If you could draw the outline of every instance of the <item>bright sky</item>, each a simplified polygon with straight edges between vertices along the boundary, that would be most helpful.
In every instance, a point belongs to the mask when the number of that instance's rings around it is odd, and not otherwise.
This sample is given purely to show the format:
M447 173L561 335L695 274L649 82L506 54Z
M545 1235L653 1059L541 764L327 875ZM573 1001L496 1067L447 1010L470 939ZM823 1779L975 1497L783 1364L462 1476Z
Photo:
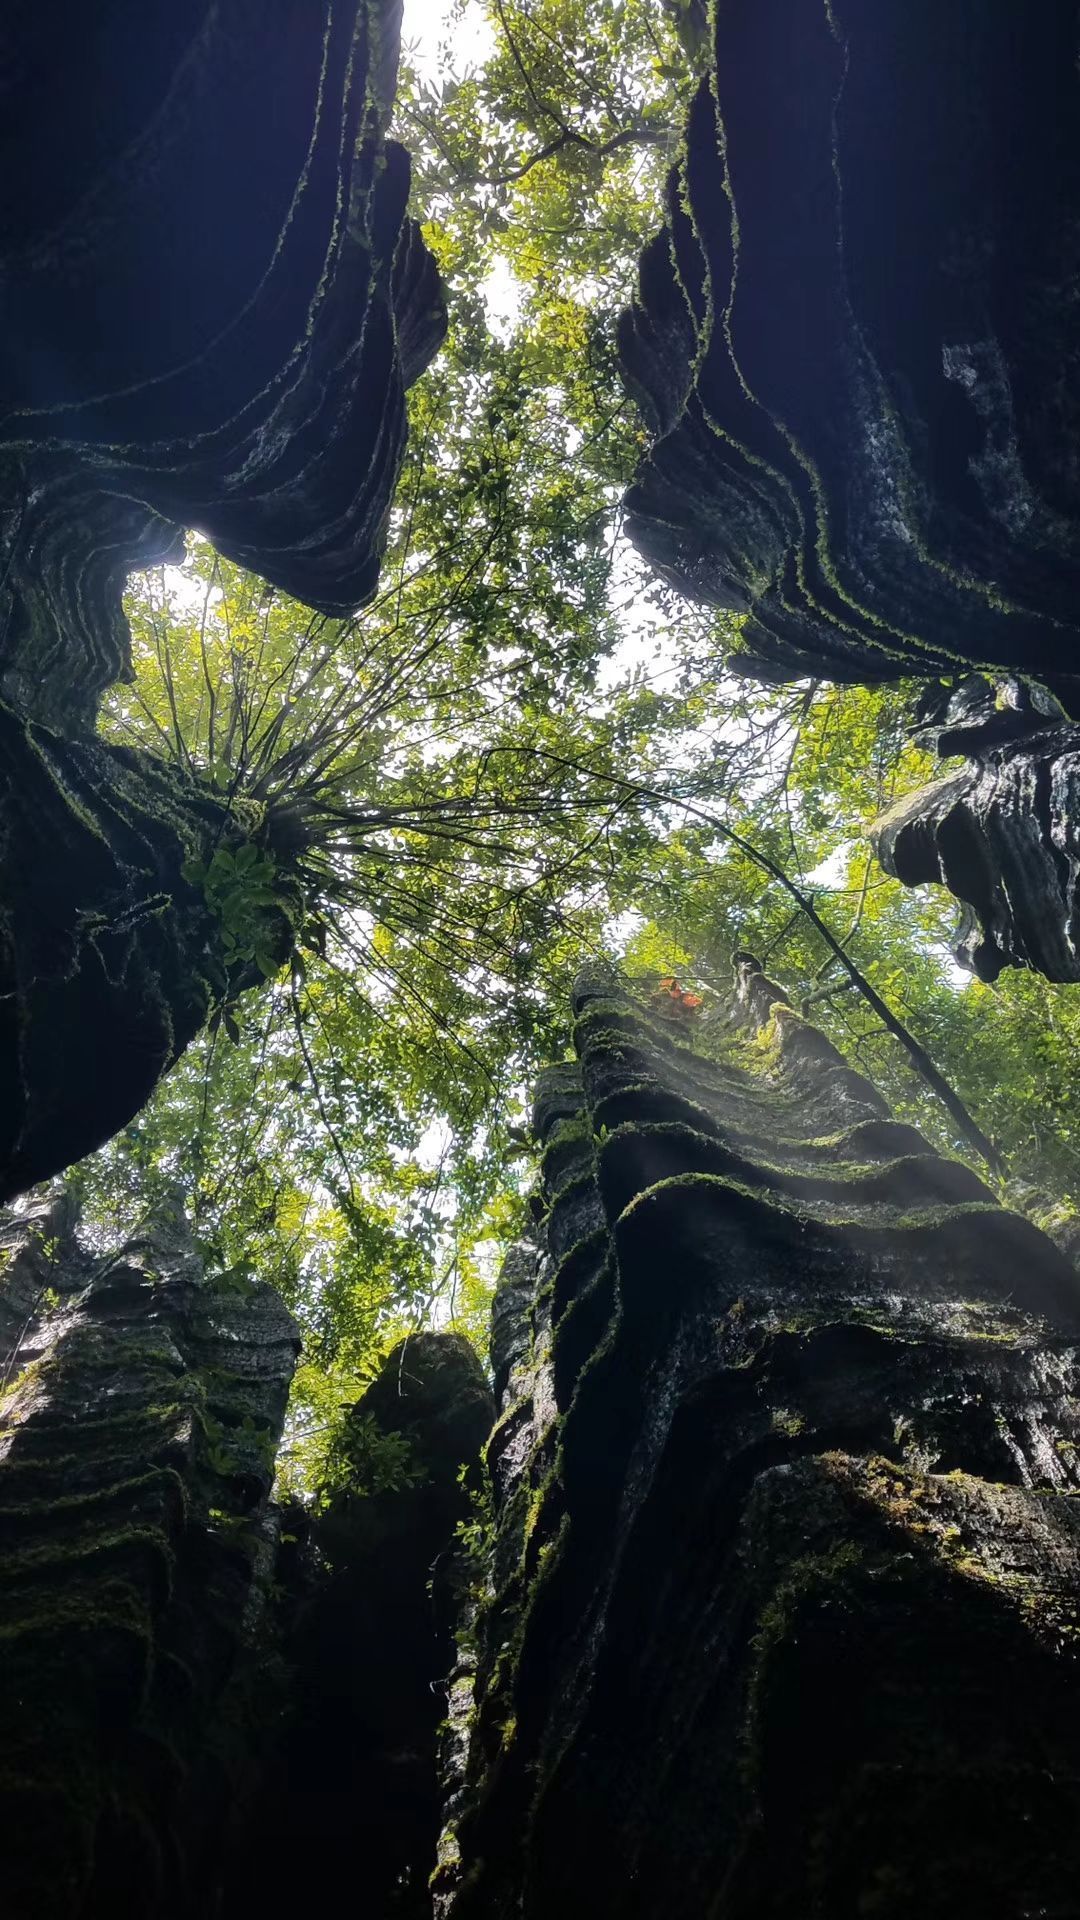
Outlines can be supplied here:
M467 67L481 65L491 49L493 36L479 0L405 0L402 39L417 67L427 77L434 78L441 72L451 68L460 78Z

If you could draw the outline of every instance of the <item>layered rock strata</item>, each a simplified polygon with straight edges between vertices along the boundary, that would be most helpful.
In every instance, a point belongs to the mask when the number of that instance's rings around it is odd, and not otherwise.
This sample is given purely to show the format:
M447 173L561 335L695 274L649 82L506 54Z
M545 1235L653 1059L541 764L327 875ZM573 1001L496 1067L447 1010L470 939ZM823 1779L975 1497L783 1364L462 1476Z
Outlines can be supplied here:
M225 802L220 793L137 750L63 737L0 708L0 1192L4 1202L91 1152L130 1121L203 1025L211 1009L263 978L250 953L229 959L228 930L218 906L190 877L191 865L254 843L265 854L263 810ZM282 963L294 944L301 907L300 889L285 871L276 873L272 899L245 915L265 954Z
M14 3L0 33L0 731L0 1198L62 1170L128 1121L228 990L221 965L222 927L182 868L259 832L260 824L170 768L92 741L97 699L112 681L131 677L129 634L120 599L130 570L182 554L184 527L197 527L229 555L325 614L350 614L373 592L405 440L405 390L437 348L446 321L435 263L405 211L410 172L406 151L386 137L398 56L400 0L184 0L162 7ZM282 959L291 947L286 884L269 935L269 956Z
M128 670L128 637L119 599L129 569L177 556L182 528L196 526L227 554L314 608L350 614L373 589L405 436L404 391L436 350L446 322L435 264L405 212L410 170L406 150L384 137L396 79L401 0L181 0L167 9L15 3L0 28L5 110L0 146L0 472L0 693L22 712L65 730L91 720L97 695Z
M252 1282L239 1291L208 1281L181 1213L153 1220L138 1239L103 1255L79 1237L70 1200L34 1200L5 1217L2 1229L0 1419L0 1845L4 1863L4 1910L15 1920L73 1920L122 1913L151 1920L206 1910L200 1872L219 1846L238 1785L234 1765L245 1700L234 1690L238 1665L256 1659L275 1548L275 1520L268 1496L298 1341L294 1324L269 1286Z
M862 682L988 665L1050 681L1075 715L1080 564L1080 276L1080 151L1076 11L1070 0L1050 0L1033 16L971 0L943 9L931 0L737 0L712 9L710 71L691 105L682 156L668 183L665 227L642 257L638 298L619 326L622 367L653 437L627 498L630 537L689 596L744 615L737 663L766 680L809 675Z
M513 1251L495 1312L500 1416L487 1450L498 1516L464 1761L436 1884L436 1912L461 1920L604 1913L614 1920L716 1920L1071 1911L1080 1863L1079 1643L1078 1286L1074 1266L1025 1219L1002 1208L972 1171L933 1152L743 958L733 1026L641 1004L609 977L583 977L575 995L577 1062L549 1072L537 1092L545 1212L535 1239Z
M908 885L943 883L964 906L956 958L982 980L993 981L1005 966L1029 967L1060 983L1080 980L1080 731L1042 689L1011 680L995 684L973 675L947 697L924 700L919 738L943 757L963 756L964 765L901 800L876 822L871 838L884 869Z

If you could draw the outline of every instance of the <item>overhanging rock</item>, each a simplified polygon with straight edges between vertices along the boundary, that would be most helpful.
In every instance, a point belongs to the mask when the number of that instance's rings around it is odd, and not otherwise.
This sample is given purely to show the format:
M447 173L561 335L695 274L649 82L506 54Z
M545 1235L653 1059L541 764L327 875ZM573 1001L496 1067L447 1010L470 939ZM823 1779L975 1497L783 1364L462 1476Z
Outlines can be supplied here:
M406 437L405 393L440 343L446 320L436 265L405 209L410 176L406 151L386 136L398 61L400 0L177 0L169 6L12 2L0 30L0 745L0 1199L33 1185L89 1152L132 1118L226 992L220 926L182 870L259 833L265 824L174 768L91 738L102 689L132 674L122 592L130 569L180 556L186 526L205 532L222 551L325 614L350 614L373 592ZM296 888L282 875L267 956L288 956Z
M321 611L350 614L373 590L405 437L404 391L438 347L446 320L434 261L405 212L410 172L406 150L384 137L396 77L401 0L179 0L165 9L110 0L93 7L14 0L0 29L5 111L0 147L0 555L0 690L19 710L64 728L91 720L97 695L128 668L128 639L119 599L129 569L177 555L182 527L198 527L225 553Z
M972 675L947 697L928 701L943 710L922 729L922 737L943 756L963 755L966 765L900 800L875 823L871 837L884 869L908 885L943 883L966 908L956 958L983 979L993 981L1005 966L1025 966L1061 983L1080 980L1080 730L1041 689L1012 680L996 685Z
M745 615L736 663L767 680L810 674L856 683L989 665L1051 681L1075 714L1080 590L1080 252L1080 90L1072 0L1048 0L1034 12L965 0L732 0L713 9L711 70L691 106L683 155L668 184L666 226L642 257L638 299L619 324L622 367L654 437L627 497L628 530L643 554L687 595Z
M222 919L185 875L187 862L238 847L259 830L261 809L228 808L219 792L140 751L88 739L69 740L0 707L0 1181L2 1202L82 1158L130 1121L202 1026L213 1006L263 977L249 956L239 966L225 962ZM260 913L267 951L283 962L294 944L300 889L282 874L276 904Z

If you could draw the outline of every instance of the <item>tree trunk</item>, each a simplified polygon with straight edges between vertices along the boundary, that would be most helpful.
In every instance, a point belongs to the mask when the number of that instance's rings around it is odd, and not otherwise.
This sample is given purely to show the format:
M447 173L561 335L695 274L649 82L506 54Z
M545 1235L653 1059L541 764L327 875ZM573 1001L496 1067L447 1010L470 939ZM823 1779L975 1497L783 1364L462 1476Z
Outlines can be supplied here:
M546 1210L537 1240L514 1251L495 1310L501 1414L488 1449L498 1516L464 1779L441 1851L435 1911L456 1920L605 1914L605 1920L897 1920L1075 1914L1080 1873L1080 1539L1077 1380L1080 1286L1071 1263L1028 1221L1001 1208L973 1172L936 1154L746 962L733 1026L635 1001L610 978L586 976L575 997L577 1061L545 1076L535 1105Z

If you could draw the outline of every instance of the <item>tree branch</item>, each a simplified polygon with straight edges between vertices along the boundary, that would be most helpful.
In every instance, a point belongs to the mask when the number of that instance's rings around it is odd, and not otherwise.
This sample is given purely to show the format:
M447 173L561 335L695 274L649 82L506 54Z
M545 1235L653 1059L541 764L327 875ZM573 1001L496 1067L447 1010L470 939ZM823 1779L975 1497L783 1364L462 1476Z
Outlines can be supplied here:
M943 1104L965 1140L997 1177L1004 1177L1005 1167L999 1150L979 1126L961 1098L921 1044L878 993L819 914L812 900L775 860L713 814L677 796L612 774L596 772L582 763L544 749L531 749L538 757L545 758L664 805L677 805L715 830L782 886L810 921L860 994L904 1049L916 1071Z
M670 129L647 126L639 126L624 129L602 142L597 142L573 129L565 128L517 168L502 175L484 177L483 183L497 188L519 183L538 165L562 150L571 147L586 151L602 160L616 151L632 145L668 147L671 143L672 135Z

